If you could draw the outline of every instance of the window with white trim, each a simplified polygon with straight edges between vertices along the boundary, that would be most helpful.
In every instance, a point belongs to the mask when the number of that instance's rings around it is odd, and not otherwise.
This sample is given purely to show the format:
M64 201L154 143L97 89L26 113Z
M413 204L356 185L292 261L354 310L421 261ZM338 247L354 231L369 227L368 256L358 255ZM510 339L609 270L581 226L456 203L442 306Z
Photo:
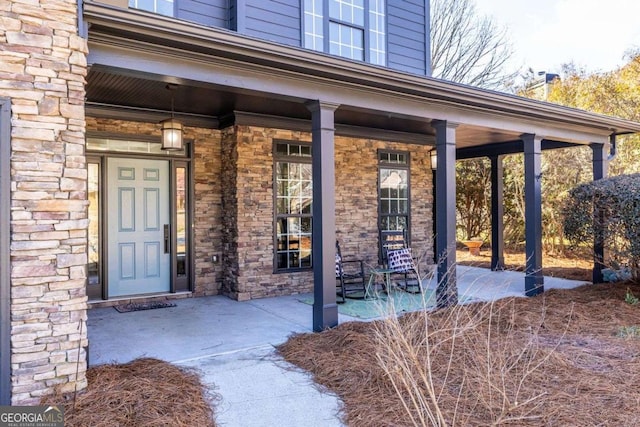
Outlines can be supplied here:
M129 0L129 7L132 8L139 9L163 15L168 16L174 16L174 0Z
M386 23L385 0L304 0L304 47L318 51L326 52L351 59L364 61L379 65L386 65Z
M306 48L318 51L324 51L323 10L323 0L304 0L304 45Z

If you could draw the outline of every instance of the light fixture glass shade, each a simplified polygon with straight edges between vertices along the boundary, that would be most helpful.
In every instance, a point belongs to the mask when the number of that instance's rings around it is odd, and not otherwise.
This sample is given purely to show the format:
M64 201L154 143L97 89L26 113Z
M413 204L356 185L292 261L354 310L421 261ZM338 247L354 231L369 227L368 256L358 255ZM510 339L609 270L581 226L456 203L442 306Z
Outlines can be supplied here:
M182 124L178 121L172 118L160 121L161 126L162 136L162 150L181 150L183 147L183 143Z
M430 153L431 168L432 170L436 170L437 168L437 154L435 149L433 149Z

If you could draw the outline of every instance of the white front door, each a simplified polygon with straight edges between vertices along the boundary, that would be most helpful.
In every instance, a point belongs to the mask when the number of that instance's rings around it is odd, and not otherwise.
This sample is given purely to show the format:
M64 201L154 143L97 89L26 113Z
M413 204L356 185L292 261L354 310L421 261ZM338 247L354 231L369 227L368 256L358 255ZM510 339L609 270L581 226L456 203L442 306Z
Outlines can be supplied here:
M170 233L168 233L170 221L169 196L169 162L165 160L153 160L108 158L107 196L108 218L108 297L165 292L170 291Z

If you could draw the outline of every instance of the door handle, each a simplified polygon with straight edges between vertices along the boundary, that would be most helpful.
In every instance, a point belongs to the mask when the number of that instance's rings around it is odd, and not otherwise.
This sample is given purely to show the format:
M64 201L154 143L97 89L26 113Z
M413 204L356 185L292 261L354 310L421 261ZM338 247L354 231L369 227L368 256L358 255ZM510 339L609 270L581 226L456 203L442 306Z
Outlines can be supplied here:
M165 223L164 228L164 252L165 254L170 252L170 225Z

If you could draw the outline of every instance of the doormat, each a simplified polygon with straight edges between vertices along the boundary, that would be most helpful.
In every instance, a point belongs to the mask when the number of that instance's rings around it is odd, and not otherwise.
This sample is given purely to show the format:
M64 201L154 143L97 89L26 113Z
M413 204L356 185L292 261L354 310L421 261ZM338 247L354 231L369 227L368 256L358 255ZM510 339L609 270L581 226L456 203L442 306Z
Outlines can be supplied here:
M175 307L176 305L175 303L159 302L148 302L144 303L130 303L113 306L117 311L121 313L146 310L161 308L171 307Z

